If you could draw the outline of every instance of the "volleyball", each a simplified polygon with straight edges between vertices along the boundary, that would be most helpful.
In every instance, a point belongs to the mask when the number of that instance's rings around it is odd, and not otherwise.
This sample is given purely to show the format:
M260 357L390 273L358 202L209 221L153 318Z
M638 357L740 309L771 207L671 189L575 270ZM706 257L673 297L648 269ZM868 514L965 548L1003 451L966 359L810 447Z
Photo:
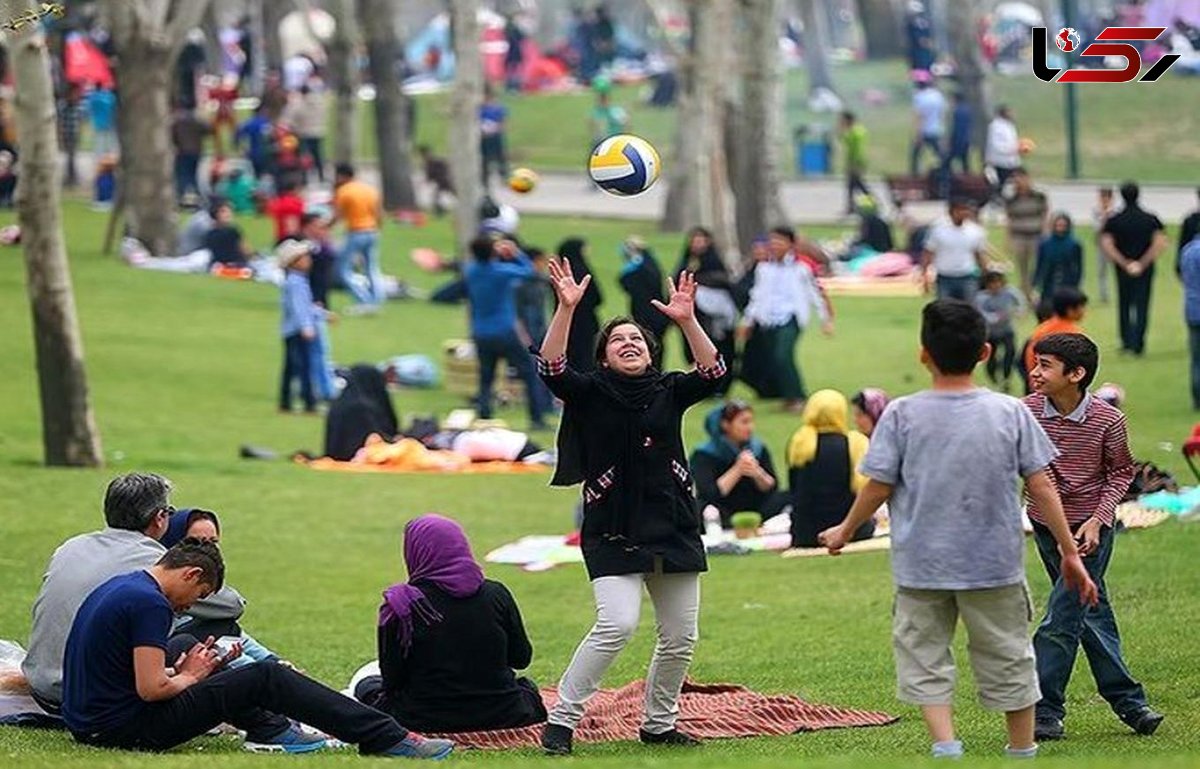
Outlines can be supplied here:
M533 171L527 168L517 168L511 174L508 180L508 184L511 189L518 193L524 194L533 190L538 180L537 174Z
M1036 143L1032 138L1023 137L1019 139L1018 151L1020 155L1025 155L1034 151L1037 147Z
M589 174L594 183L603 190L616 196L631 196L641 194L655 184L659 177L661 169L660 155L649 142L637 136L626 134L618 134L605 139L596 146L589 159Z

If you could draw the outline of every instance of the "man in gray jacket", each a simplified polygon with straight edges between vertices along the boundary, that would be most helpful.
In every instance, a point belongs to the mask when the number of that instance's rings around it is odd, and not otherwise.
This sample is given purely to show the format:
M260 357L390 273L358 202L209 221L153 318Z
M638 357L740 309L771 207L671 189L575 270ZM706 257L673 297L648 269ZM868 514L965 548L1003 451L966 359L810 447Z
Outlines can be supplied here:
M33 606L33 620L28 653L22 667L36 701L48 712L57 714L62 701L62 665L67 637L79 607L94 589L114 576L152 567L166 551L158 540L165 534L172 511L168 499L172 487L168 480L155 474L132 473L111 480L105 495L104 510L107 526L102 530L72 537L55 551L46 570L41 588Z

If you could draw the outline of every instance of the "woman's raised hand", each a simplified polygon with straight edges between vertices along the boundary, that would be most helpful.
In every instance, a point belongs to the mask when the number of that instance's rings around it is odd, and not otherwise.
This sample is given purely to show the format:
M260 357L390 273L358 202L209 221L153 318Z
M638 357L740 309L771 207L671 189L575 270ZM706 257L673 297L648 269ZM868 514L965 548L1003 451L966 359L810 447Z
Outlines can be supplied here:
M591 281L591 275L585 275L581 281L576 281L568 260L559 257L550 260L548 268L551 282L559 302L563 306L567 308L574 308L582 299Z
M653 306L677 324L682 323L694 318L696 286L695 278L693 273L684 271L679 277L678 285L668 276L669 294L668 304L664 304L656 300L650 300Z

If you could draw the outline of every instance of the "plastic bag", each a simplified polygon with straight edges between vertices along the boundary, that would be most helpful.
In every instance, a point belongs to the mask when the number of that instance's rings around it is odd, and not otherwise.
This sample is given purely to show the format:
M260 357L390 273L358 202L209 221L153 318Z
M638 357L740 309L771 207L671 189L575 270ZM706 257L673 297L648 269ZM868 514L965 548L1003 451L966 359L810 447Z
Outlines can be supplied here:
M27 655L26 650L16 642L0 639L0 693L28 693L28 685L24 675L21 670L21 665Z

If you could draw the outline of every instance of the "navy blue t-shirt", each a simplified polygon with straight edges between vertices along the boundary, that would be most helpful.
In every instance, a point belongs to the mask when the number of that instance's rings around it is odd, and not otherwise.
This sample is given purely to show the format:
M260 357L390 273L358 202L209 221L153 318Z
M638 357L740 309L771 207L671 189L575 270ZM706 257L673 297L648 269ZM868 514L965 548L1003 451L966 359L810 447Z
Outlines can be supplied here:
M146 705L137 693L133 654L135 647L154 647L166 649L173 616L171 607L156 581L144 570L112 578L95 589L84 602L77 613L67 641L64 657L62 716L72 733L88 735L103 733L125 725L137 716Z

